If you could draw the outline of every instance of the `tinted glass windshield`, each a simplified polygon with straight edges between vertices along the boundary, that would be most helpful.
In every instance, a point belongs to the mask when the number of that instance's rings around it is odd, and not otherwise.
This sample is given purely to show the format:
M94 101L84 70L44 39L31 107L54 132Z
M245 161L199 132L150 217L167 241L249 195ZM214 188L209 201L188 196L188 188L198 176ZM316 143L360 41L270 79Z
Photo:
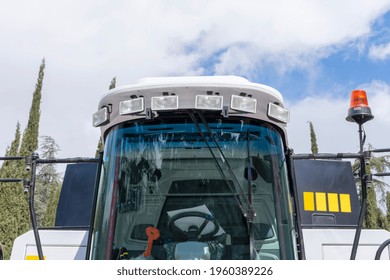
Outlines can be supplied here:
M93 235L92 258L97 259L290 259L295 258L294 243L294 231L291 218L284 152L280 134L271 126L251 121L224 119L207 119L207 122L189 118L179 120L153 121L143 121L124 124L118 126L110 132L106 140L103 171L98 197L95 227Z

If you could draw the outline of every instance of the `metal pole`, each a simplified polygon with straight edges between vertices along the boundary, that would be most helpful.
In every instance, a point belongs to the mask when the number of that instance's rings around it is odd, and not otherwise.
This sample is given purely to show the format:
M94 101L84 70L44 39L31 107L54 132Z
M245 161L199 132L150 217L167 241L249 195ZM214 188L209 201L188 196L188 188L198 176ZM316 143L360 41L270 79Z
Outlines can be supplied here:
M362 124L359 124L359 133L360 151L359 153L361 154L360 161L360 169L361 191L361 207L359 215L358 222L355 234L352 250L350 258L351 260L355 260L359 243L361 232L363 220L364 217L366 212L367 200L367 192L365 176L366 175L365 168L365 158L363 154L363 134Z
M36 216L34 208L34 204L35 184L36 174L37 160L39 157L37 153L32 153L31 156L31 178L29 192L29 204L30 216L33 230L37 248L39 260L43 260L44 259L42 249L37 223Z
M377 149L371 150L371 152L378 153L390 152L390 148L385 148L387 149Z
M320 153L318 154L300 154L292 155L292 158L295 159L353 159L360 158L361 156L361 154L357 153L339 153L335 154L327 153Z
M0 183L16 183L24 181L22 180L24 179L12 178L0 178Z
M0 160L20 160L25 159L25 157L17 156L7 156L5 157L0 157Z

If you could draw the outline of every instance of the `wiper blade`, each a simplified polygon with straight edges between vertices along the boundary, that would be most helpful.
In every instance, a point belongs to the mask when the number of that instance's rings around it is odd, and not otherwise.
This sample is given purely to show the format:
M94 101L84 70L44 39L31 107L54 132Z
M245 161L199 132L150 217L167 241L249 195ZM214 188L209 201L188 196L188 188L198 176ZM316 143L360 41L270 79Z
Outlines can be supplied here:
M253 208L251 204L248 200L242 187L234 173L222 150L219 145L211 131L206 120L200 111L197 112L210 137L214 144L216 146L221 157L226 166L230 176L234 179L235 184L230 181L227 177L223 169L210 145L208 140L201 128L193 112L189 111L188 113L191 119L195 125L203 140L206 144L222 177L228 185L236 200L244 217L251 223L255 214ZM236 195L235 185L240 193Z

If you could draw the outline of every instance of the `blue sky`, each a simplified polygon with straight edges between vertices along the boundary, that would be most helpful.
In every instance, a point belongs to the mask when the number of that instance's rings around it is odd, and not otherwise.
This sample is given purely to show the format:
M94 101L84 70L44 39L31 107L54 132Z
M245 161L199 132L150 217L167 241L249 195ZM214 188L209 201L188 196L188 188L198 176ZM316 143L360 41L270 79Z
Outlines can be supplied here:
M41 121L40 134L53 136L61 149L59 156L94 156L99 130L91 126L91 116L96 110L100 97L105 93L112 78L117 76L117 85L131 84L144 77L182 75L238 75L276 88L284 95L286 106L291 110L291 122L289 126L289 144L297 152L310 152L308 121L312 121L316 130L320 152L357 151L357 126L345 121L351 91L357 88L366 89L375 119L366 125L367 141L377 147L389 146L390 102L390 0L293 0L258 1L252 0L198 0L190 1L168 0L118 0L114 2L106 0L32 1L3 1L0 13L0 33L2 40L0 48L0 119L5 120L0 126L0 154L12 142L18 120L24 130L41 59L46 57L46 67L41 108Z
M270 85L278 89L284 93L285 98L291 101L324 92L337 95L349 95L349 92L343 91L365 83L369 83L374 80L384 81L390 84L390 65L389 61L390 55L390 51L387 51L387 55L382 59L369 56L373 46L380 45L387 45L390 41L390 13L388 12L382 16L375 19L371 25L372 31L362 38L358 38L340 45L335 45L328 55L314 62L311 68L304 68L292 69L280 77L272 68L268 71L260 71L256 78L259 82ZM314 75L311 75L310 71L315 71Z

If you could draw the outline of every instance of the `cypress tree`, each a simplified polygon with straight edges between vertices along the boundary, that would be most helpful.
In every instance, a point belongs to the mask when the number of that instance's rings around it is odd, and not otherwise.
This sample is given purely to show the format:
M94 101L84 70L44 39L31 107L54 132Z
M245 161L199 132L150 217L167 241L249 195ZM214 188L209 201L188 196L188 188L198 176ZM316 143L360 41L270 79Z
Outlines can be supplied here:
M20 184L12 183L0 183L0 244L3 244L3 255L5 259L9 259L12 247L12 243L18 232L18 220L15 214L18 214L18 210L14 212L14 207L19 207L21 201L23 205L23 194L20 194ZM18 167L18 163L14 161L5 161L0 170L0 178L18 178L16 168ZM20 132L20 124L17 122L15 137L10 147L8 147L5 156L17 156L19 148L21 135Z
M114 77L111 81L109 88L109 90L114 89L116 86L116 77Z
M31 106L29 116L28 123L23 135L21 146L19 154L22 156L29 156L30 154L38 149L39 122L40 120L40 107L42 92L41 94L43 83L45 64L45 60L43 57L40 67L37 81L33 95L32 105Z
M17 156L18 154L20 143L21 134L20 129L20 124L18 121L16 128L15 137L11 144L12 145L8 147L6 151L5 156ZM15 161L5 161L1 167L0 170L0 177L6 178L13 177L14 177L13 173L14 173L16 166L17 166Z
M379 218L379 214L377 205L375 188L374 187L370 187L367 191L367 205L366 214L363 221L363 226L364 228L373 229L378 229L379 227L378 222Z
M18 121L17 123L15 135L15 137L11 144L11 145L7 150L5 155L8 156L15 156L18 154L18 150L19 150L21 134L20 129L20 124Z
M0 241L4 246L4 258L9 259L14 239L18 236L24 233L30 229L30 222L28 202L28 197L24 194L24 190L22 184L2 184L0 195L0 210ZM34 92L27 126L23 133L19 151L16 155L23 156L30 156L33 151L37 150L38 146L39 123L40 115L41 92L43 83L45 64L45 59L43 59L39 69L38 77ZM25 169L25 165L23 161L17 161L9 165L9 170L2 168L2 175L9 175L6 177L21 178L27 179L31 176ZM14 141L8 151L10 156L16 151L20 137L20 129L17 125L17 130Z
M56 212L59 199L61 190L61 186L60 183L56 183L58 184L53 184L51 190L49 199L47 205L46 212L43 218L42 225L42 226L47 227L51 227L55 225Z
M311 146L311 150L312 154L318 154L318 148L316 136L314 129L313 123L310 120L309 122L310 132Z

